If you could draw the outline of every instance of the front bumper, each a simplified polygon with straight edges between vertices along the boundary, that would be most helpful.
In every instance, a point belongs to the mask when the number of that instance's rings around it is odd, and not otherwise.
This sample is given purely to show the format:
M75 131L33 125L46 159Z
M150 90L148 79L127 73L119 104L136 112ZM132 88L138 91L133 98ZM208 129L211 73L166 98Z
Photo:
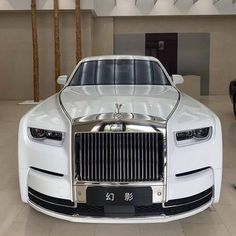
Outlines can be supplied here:
M66 220L71 222L84 223L111 223L109 224L116 223L122 224L139 223L163 223L177 220L185 218L199 213L205 210L211 206L212 202L212 201L206 204L201 207L195 209L190 212L180 214L172 216L158 216L142 217L128 218L130 217L124 218L117 218L97 217L91 217L75 216L77 217L60 214L59 214L49 210L42 208L35 204L30 201L27 202L36 210L52 217L58 218L59 219Z
M116 222L123 223L131 223L164 222L180 219L189 216L193 215L209 207L213 201L213 187L212 187L198 194L181 199L171 200L164 205L162 204L153 204L149 206L134 206L129 208L125 207L125 212L122 213L121 207L113 207L108 211L102 206L90 206L86 204L75 204L68 200L51 197L40 193L28 187L29 204L36 209L44 213L58 218L76 222L95 222L112 223Z
M27 188L25 189L28 203L37 210L45 214L58 218L74 222L82 222L127 223L167 222L187 217L198 213L208 208L211 204L215 203L218 198L219 181L217 181L218 171L213 171L210 167L208 169L195 173L179 177L169 177L169 181L167 187L167 194L163 201L154 201L146 206L112 207L97 206L95 201L95 206L91 206L89 202L77 201L82 197L69 197L69 182L65 181L65 177L54 176L38 172L40 171L30 170L28 174ZM142 185L136 185L135 188L142 188ZM117 188L122 188L122 186L117 186ZM76 186L80 190L80 186Z

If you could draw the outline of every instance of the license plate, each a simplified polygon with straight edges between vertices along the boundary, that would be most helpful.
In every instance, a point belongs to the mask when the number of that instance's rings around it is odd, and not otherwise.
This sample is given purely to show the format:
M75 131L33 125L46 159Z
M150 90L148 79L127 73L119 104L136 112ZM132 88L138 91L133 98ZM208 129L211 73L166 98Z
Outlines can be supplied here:
M126 205L139 206L151 205L152 203L152 191L151 187L88 187L87 190L86 194L87 202L88 205L97 206L115 205L120 206Z

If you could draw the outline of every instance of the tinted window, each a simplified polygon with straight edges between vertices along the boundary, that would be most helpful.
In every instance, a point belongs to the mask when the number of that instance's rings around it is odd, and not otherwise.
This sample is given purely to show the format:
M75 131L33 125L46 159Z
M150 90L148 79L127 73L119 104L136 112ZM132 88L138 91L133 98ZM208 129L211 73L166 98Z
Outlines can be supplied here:
M96 62L94 61L90 61L92 62L87 62L80 65L73 77L72 82L71 80L71 85L78 85L89 84L93 84L95 83L96 69Z
M132 60L107 60L93 61L85 62L79 66L72 79L70 85L105 85L118 84L123 85L127 84L160 85L170 85L169 81L161 68L158 63L152 61L138 60Z
M114 84L114 60L102 60L97 62L97 74L95 75L96 77L96 84Z
M157 63L152 63L153 69L153 78L154 84L159 84L157 83L164 84L165 84L167 79L165 75L160 67Z
M115 70L115 80L116 84L134 84L134 61L132 60L118 60L116 61Z
M135 63L135 72L136 84L154 84L153 77L152 72L153 74L152 67L152 62L148 61L143 61L137 60Z

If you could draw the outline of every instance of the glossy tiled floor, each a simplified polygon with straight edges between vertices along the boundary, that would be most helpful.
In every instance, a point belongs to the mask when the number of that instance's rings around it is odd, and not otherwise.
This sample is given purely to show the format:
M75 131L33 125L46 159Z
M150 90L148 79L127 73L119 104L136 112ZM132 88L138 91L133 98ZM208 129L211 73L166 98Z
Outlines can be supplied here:
M232 113L231 104L227 96L217 96L215 97L206 97L202 98L202 102L208 106L218 114L222 122L224 141L224 169L222 195L220 203L216 205L214 209L209 209L204 212L192 217L182 220L170 223L162 224L134 224L120 225L98 224L75 224L55 219L37 212L21 202L19 194L17 168L17 136L18 122L20 118L31 107L26 105L17 105L17 102L11 101L0 101L0 235L19 236L25 235L32 236L37 235L41 236L48 235L56 236L65 235L78 235L85 236L89 235L104 236L111 236L122 235L135 236L142 235L149 236L153 235L174 236L180 236L184 235L188 236L209 235L217 236L236 235L236 192L231 185L236 182L236 121Z

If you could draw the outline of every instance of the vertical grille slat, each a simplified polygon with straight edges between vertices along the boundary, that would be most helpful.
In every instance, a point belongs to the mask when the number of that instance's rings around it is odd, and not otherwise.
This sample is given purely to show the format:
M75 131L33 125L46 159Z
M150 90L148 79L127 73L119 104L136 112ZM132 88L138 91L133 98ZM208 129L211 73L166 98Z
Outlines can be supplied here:
M98 164L97 159L97 140L95 136L94 139L95 137L94 141L95 145L94 154L95 159L94 157L94 167L95 171L94 175L94 179L97 179L97 162ZM84 158L86 158L85 156Z
M160 147L163 143L163 137L161 133L127 132L113 133L103 132L91 133L77 133L75 137L75 142L76 146L75 149L76 153L75 155L76 159L77 179L83 181L100 181L119 182L152 181L159 181L164 167L159 164L164 162L159 160L163 157L160 151L164 147Z
M138 164L140 162L139 157L139 152L137 152L137 149L132 147L133 150L134 148L134 152L136 157L133 162L134 176L134 178L138 180L139 179L139 175ZM139 135L138 133L136 138L134 138L134 147L137 146L139 146Z
M93 136L90 140L91 144L90 142L90 151L91 149L90 154L90 168L89 166L90 172L90 176L87 178L91 180L92 178L93 180L94 174L94 140Z
M148 169L149 167L148 172L149 176L148 177L151 181L152 179L152 163L151 148L151 144L150 140L151 142L150 136L149 134L148 139L148 150L149 162Z
M141 168L142 166L141 171L142 171L141 174L142 172L141 176L141 180L145 179L144 178L144 176L145 164L146 164L144 160L144 138L142 138L141 141Z
M131 172L130 160L129 155L129 140L130 140L128 136L126 134L126 142L127 148L125 149L126 151L126 157L127 165L127 169L126 174L127 172L126 179L130 178L127 176L130 176Z
M141 165L140 160L141 162L140 155L141 155L140 150L136 152L137 160L137 165L135 165L136 174L135 177L138 181L140 178L140 163ZM136 137L137 139L137 146L140 147L140 142L139 133L135 136L138 136Z
M126 166L127 166L126 157L125 150L127 149L123 148L122 151L122 161L123 165L122 169L123 167L122 177L122 181L126 181L126 173L127 169ZM122 148L125 144L125 137L123 133L122 136Z
M145 133L144 135L144 139L145 137L144 142L144 149L145 155L144 153L145 161L145 177L143 178L148 179L148 166L150 165L148 156L147 149L148 148L147 145L147 139L146 141L147 138Z
M154 149L153 147L155 155L156 156L158 152L158 148L156 144L157 144L157 140L155 135L154 137L154 141L155 139L154 144ZM155 165L158 165L158 160L156 159L154 159L155 163ZM155 171L155 175L158 174L156 169L154 169Z
M153 169L153 180L155 177L155 151L153 147L154 145L154 135L151 135L152 141L151 142L152 148L152 152L153 166L152 165Z
M106 144L108 143L108 136L107 134L105 140L106 149L105 153L106 157L105 172L105 175L104 180L108 179L109 181L108 175L109 167L108 163L109 153L108 155L109 148Z
M100 147L100 143L99 132L98 134L98 138L96 139L97 141L97 150L96 148L97 154L97 161L96 165L97 169L97 178L99 182L100 180L100 166L101 168L100 161L100 149L101 151Z
M87 179L89 175L88 174L89 159L89 153L88 148L89 150L88 134L86 136L86 140L85 138L86 142L85 144L86 148L86 152L87 158L86 158L84 163L85 173L85 179Z

